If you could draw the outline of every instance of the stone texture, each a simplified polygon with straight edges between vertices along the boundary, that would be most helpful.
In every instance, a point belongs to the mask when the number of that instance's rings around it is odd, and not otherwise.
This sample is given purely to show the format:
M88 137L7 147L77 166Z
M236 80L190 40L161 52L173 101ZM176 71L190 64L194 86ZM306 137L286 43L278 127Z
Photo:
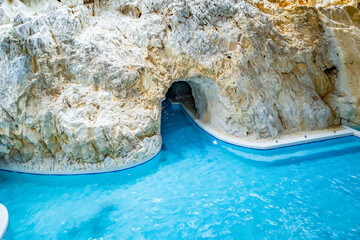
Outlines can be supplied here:
M85 6L67 6L56 1L35 0L24 3L18 0L2 0L0 9L0 166L20 169L58 171L79 170L118 167L153 156L161 147L160 126L161 101L172 83L179 80L188 81L192 88L199 119L225 134L256 139L261 138L273 138L281 134L318 129L338 124L337 116L359 120L360 105L359 78L360 65L359 10L356 1L293 2L289 1L212 1L129 0L87 1Z

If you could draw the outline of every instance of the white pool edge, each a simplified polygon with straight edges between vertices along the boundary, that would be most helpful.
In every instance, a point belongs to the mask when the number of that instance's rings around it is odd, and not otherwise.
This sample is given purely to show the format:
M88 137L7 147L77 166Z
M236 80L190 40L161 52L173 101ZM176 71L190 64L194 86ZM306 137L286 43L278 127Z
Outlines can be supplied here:
M193 121L196 125L209 134L215 138L224 142L232 144L238 146L243 147L260 150L267 150L303 144L315 142L337 138L349 136L355 136L360 138L360 131L358 131L349 127L341 125L345 129L334 131L328 131L320 133L314 134L308 134L301 137L288 137L280 139L274 139L273 141L265 142L258 142L227 136L219 132L195 118L191 111L188 110L182 103L176 102L171 102L172 105L179 105L184 111Z
M210 135L217 139L227 143L242 147L261 150L267 150L279 148L320 141L349 136L355 136L360 138L360 131L358 131L349 127L340 125L346 129L336 131L335 133L332 131L311 135L308 135L307 138L303 137L291 137L283 139L274 140L273 142L256 142L230 137L220 133L212 128L203 123L192 114L182 103L170 101L172 105L179 105L182 109L193 121L196 125ZM128 169L130 169L143 164L153 159L160 153L161 149L161 144L156 153L152 156L141 161L133 163L129 165L113 168L100 169L96 170L84 170L62 171L41 171L27 170L8 168L0 168L0 170L19 173L39 175L57 175L61 176L72 175L88 175L95 174L116 172Z
M340 125L343 127L349 130L350 131L352 131L354 136L359 137L360 139L360 131L354 129L350 127L344 125Z
M8 227L9 221L9 215L6 207L0 203L0 240L2 240L4 237L6 233Z
M61 176L72 175L90 175L94 174L107 173L116 172L124 170L133 168L140 165L144 164L149 161L153 159L160 153L161 149L162 146L160 145L157 151L154 155L143 160L142 161L134 162L131 164L124 166L112 168L99 169L91 170L83 170L61 171L39 171L29 170L17 169L0 167L0 170L3 171L21 173L27 174L42 175L57 175Z

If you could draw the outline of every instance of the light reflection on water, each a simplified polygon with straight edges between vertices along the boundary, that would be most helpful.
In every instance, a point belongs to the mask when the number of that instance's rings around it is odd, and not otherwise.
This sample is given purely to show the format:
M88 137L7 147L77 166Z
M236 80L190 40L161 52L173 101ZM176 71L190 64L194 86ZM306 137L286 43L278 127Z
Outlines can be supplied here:
M244 239L307 239L311 238L332 239L360 239L360 138L349 137L293 147L265 151L247 149L226 144L209 136L199 129L178 109L172 109L165 103L162 126L163 149L156 158L138 167L123 171L113 173L79 176L41 176L0 172L0 202L7 206L10 216L10 225L5 239L166 239L193 238ZM266 159L271 161L258 161Z

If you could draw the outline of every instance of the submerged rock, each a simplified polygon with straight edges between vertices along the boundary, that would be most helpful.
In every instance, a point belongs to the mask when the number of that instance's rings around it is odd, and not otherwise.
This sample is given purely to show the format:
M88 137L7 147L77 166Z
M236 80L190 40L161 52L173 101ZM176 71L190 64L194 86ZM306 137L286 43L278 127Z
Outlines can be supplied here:
M46 171L64 171L118 167L153 156L161 148L160 127L161 102L172 83L176 81L187 81L191 87L200 120L225 134L237 137L258 138L270 138L293 132L319 129L338 124L338 116L360 121L360 91L359 84L360 62L360 13L357 2L351 1L293 3L289 1L210 1L125 0L85 1L85 5L65 5L56 1L34 0L27 3L17 0L10 1L2 0L0 9L0 167Z

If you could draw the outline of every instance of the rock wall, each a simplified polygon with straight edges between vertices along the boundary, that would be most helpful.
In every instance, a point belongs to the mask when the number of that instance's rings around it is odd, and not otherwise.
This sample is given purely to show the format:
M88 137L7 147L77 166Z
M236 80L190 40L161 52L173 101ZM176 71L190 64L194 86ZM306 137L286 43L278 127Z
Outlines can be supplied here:
M286 133L323 128L338 123L337 116L343 116L354 120L359 119L360 104L359 99L359 10L355 1L341 2L347 6L330 6L339 3L326 3L278 1L212 1L124 0L84 1L87 5L67 6L53 0L14 1L0 0L0 167L33 170L62 171L118 167L153 156L161 146L160 127L161 102L172 83L179 80L189 81L192 88L200 119L214 128L228 135L251 138L271 138Z
M321 18L323 21L329 35L329 41L334 49L333 54L336 54L335 60L335 65L339 71L338 76L335 81L335 87L334 91L325 97L325 101L333 108L338 115L344 118L355 122L360 123L360 41L360 7L356 8L351 6L346 6L342 8L321 9Z

